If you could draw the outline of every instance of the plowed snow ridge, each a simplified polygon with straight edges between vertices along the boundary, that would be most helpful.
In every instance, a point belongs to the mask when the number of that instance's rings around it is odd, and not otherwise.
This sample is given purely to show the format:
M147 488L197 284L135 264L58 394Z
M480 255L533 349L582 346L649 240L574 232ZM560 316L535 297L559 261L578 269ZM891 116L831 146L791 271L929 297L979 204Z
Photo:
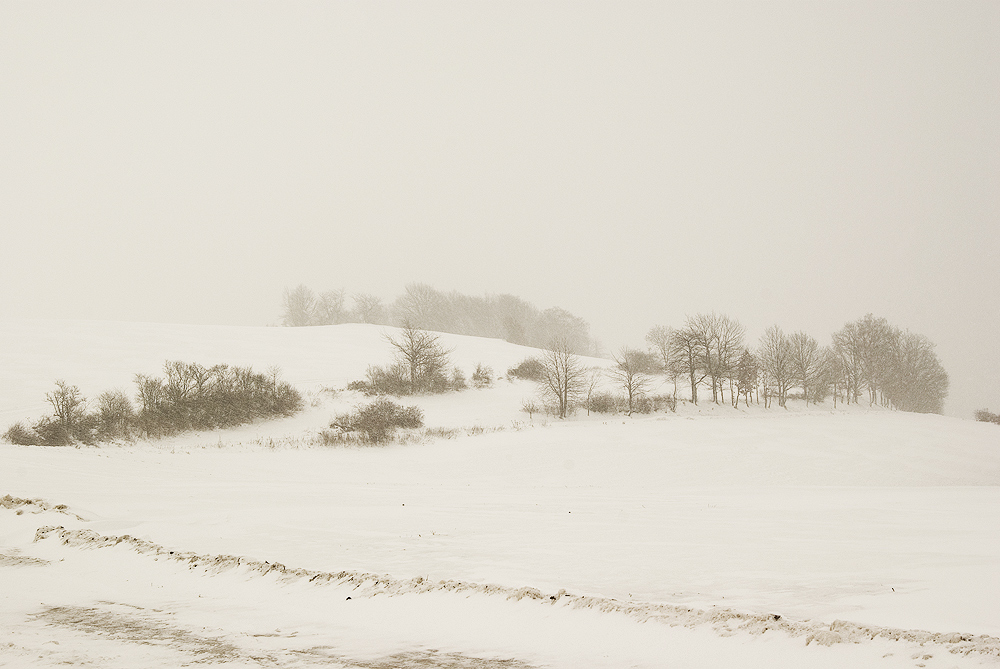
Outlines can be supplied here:
M709 610L666 604L627 602L601 597L575 595L562 590L555 593L544 593L532 587L514 587L449 580L433 581L422 577L404 580L385 575L353 571L328 572L289 567L283 564L230 555L207 555L171 550L155 543L130 536L105 536L91 530L68 530L61 526L45 526L36 530L35 542L54 539L69 547L95 549L125 546L141 554L171 559L209 574L216 574L236 569L258 576L271 575L284 582L305 581L319 585L353 586L358 596L417 594L440 591L475 593L515 600L530 599L546 604L626 615L641 622L654 621L665 625L691 627L709 625L718 634L728 636L739 632L758 634L771 630L780 631L794 638L806 637L806 644L861 643L877 639L908 642L920 645L934 644L951 653L965 655L976 654L1000 658L1000 639L987 635L931 632L865 625L839 620L829 623L790 620L776 614L757 614L716 607ZM39 500L18 500L45 509L59 509Z

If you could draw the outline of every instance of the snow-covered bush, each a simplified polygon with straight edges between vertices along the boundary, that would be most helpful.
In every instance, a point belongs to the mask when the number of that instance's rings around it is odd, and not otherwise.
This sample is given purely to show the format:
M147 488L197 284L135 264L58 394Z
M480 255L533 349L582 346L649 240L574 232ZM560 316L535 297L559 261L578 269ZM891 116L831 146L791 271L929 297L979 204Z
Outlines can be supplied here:
M42 444L41 436L33 429L22 422L18 422L10 426L7 431L3 434L3 439L12 444L19 445L38 445Z
M522 361L517 365L508 369L507 374L508 378L514 378L523 380L540 381L544 375L544 364L540 359L533 357L529 357Z
M399 428L410 429L423 427L423 413L417 406L403 406L382 397L350 413L340 414L330 423L330 427L339 430L344 442L350 441L347 434L357 434L362 443L378 444L387 442ZM328 441L337 441L335 434Z
M347 390L359 391L369 396L382 395L402 396L411 394L410 382L406 368L400 362L389 366L369 366L366 372L366 379L350 382L347 386Z
M591 394L585 401L585 409L589 412L610 414L620 411L620 404L619 399L609 392L597 392Z
M649 398L653 405L653 411L664 411L676 412L677 398L672 395L660 394L662 395L654 395Z
M526 400L522 402L521 411L528 413L529 419L533 418L534 413L540 413L544 409L539 405L531 400Z
M126 439L130 437L135 426L136 413L133 403L124 391L117 390L103 392L98 398L97 423L97 434L98 440L105 441L116 439Z
M458 391L465 390L469 387L464 372L459 367L455 366L452 371L450 386L452 390Z
M985 422L989 422L997 424L1000 424L1000 414L993 413L986 409L980 409L975 411L974 416L976 421Z
M478 363L472 377L472 382L475 387L481 389L491 387L493 383L493 371L491 367Z
M279 380L277 369L268 374L256 373L249 367L218 365L208 368L197 364L173 361L164 364L165 378L137 375L136 380L140 405L134 421L139 433L152 437L164 436L187 430L213 429L241 425L258 419L292 415L300 410L304 403L301 394L287 383Z
M108 391L99 396L97 412L87 413L85 399L77 387L58 380L55 390L45 396L55 412L29 425L17 424L8 429L5 438L13 443L55 446L127 438L137 435L160 437L184 431L237 426L257 419L291 415L303 407L302 395L287 383L280 381L276 370L266 374L255 373L249 368L218 365L208 368L197 364L173 361L164 364L165 378L136 375L138 411L124 391Z

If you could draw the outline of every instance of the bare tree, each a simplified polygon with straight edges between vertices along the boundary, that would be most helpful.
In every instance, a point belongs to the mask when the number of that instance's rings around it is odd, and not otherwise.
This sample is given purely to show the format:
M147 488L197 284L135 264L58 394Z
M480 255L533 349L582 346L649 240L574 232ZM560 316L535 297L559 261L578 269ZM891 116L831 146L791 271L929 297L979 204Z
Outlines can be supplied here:
M386 322L385 311L381 298L370 294L363 293L353 296L353 307L354 317L362 323L375 324L383 324Z
M385 335L386 341L395 349L401 361L408 370L410 388L413 393L439 390L438 385L447 385L445 371L448 366L448 358L450 351L442 347L438 335L426 331L407 324L402 329L398 336Z
M393 306L393 313L394 321L404 327L411 325L419 328L443 331L448 329L446 325L448 301L443 294L428 284L420 283L410 283L405 286L403 295L397 298Z
M135 416L135 411L132 402L126 393L119 389L104 392L98 396L97 401L99 428L99 436L101 440L107 440L126 437L130 435Z
M839 332L834 334L834 346L844 358L847 368L853 378L855 401L862 385L868 390L870 405L874 405L879 399L880 392L888 381L893 366L900 333L883 318L869 314L854 322L846 324Z
M791 346L788 339L778 326L772 326L766 330L761 339L758 355L760 367L763 377L765 392L765 407L769 406L769 399L772 394L777 397L779 406L785 407L788 391L794 379Z
M283 308L282 317L284 326L298 327L312 325L315 319L316 299L311 289L301 284L293 289L285 289L282 302Z
M668 368L671 358L671 354L670 344L673 328L661 325L657 325L652 327L646 335L645 338L650 347L659 357L664 368Z
M589 325L582 319L561 308L553 307L543 311L538 320L537 327L539 331L539 335L544 341L561 340L574 353L581 355L591 354L593 347L589 332Z
M587 369L579 358L573 351L573 344L564 338L556 338L541 355L543 367L540 389L543 395L554 404L559 418L566 418L585 388Z
M603 377L603 370L597 367L591 367L586 370L584 381L584 387L583 391L585 402L584 402L587 409L587 414L589 417L591 410L591 405L594 393Z
M723 380L733 378L736 363L743 349L744 327L735 320L713 312L709 314L700 314L688 317L682 332L691 345L691 351L698 359L698 367L704 371L704 376L710 379L714 403L719 403L723 398Z
M80 435L80 425L86 413L86 401L77 386L68 384L62 380L56 380L56 390L46 394L46 399L53 408L54 423L57 427L58 433L56 440L60 443L69 443Z
M833 399L833 407L837 408L837 403L842 391L846 392L846 376L842 359L833 346L827 346L820 349L821 363L821 370L819 381L825 391L829 391Z
M724 315L713 315L715 323L712 356L715 360L715 370L718 376L719 400L725 400L722 396L722 380L729 379L732 394L732 382L734 378L738 361L744 349L745 328L736 320Z
M698 386L704 379L706 375L703 365L702 343L697 332L686 326L671 333L670 344L671 356L679 373L687 376L690 384L691 401L697 405L698 401Z
M759 367L757 359L748 349L745 348L736 366L736 375L737 393L734 394L734 407L738 407L739 395L744 395L744 404L749 405L750 401L750 397L758 385L759 379Z
M650 361L644 352L625 347L618 354L612 356L616 366L609 369L609 375L625 393L627 401L627 414L631 415L635 409L635 402L644 396L651 385L650 368Z
M855 343L856 335L856 324L849 323L832 336L833 341L830 354L837 359L830 361L830 367L837 372L844 391L845 402L849 404L852 402L857 403L860 396L861 374L860 349Z
M677 378L685 373L676 357L672 344L675 330L668 326L657 325L650 329L645 338L651 349L658 357L661 363L661 369L673 383L673 397L677 396Z
M949 384L949 377L934 352L934 344L927 338L921 335L906 332L899 334L895 346L891 370L884 378L884 392L894 407L901 410L925 413L942 413Z
M789 336L788 340L791 351L791 360L792 372L796 381L802 388L806 404L808 406L811 391L814 385L819 385L820 379L823 372L823 358L817 341L811 336L804 332L798 331Z
M858 321L861 349L862 376L869 393L870 406L878 402L878 395L888 381L895 358L895 353L900 335L899 331L888 323L885 318L875 318L871 313Z
M345 307L345 298L346 294L344 289L326 291L321 294L315 308L315 323L321 325L328 325L344 323L347 319L347 313Z
M517 344L528 345L534 340L533 325L537 319L538 313L536 308L522 299L508 294L501 294L494 297L494 307L496 311L496 317L501 336L506 341Z

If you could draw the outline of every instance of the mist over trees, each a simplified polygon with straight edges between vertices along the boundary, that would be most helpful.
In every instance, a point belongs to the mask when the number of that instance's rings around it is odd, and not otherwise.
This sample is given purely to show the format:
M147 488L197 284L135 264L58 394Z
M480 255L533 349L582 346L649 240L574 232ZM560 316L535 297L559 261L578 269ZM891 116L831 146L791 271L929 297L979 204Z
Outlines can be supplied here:
M454 291L446 293L422 283L410 283L391 304L383 304L380 298L366 293L349 296L342 290L328 291L318 296L304 284L285 290L282 299L282 325L294 327L346 323L365 323L403 327L407 325L423 330L502 339L511 343L543 348L556 338L562 339L572 352L582 355L594 354L596 347L586 321L558 307L541 310L520 298L506 294L479 296L468 296Z
M678 376L684 377L690 386L690 400L697 405L701 387L711 389L713 403L724 402L728 387L729 399L736 407L741 396L746 404L754 400L768 408L776 400L779 407L784 407L791 396L810 402L821 402L832 396L834 402L857 403L867 400L870 406L879 405L912 412L942 413L949 383L948 376L934 351L934 344L925 336L902 330L871 314L849 323L832 335L830 346L822 346L809 334L797 331L788 336L776 325L765 330L754 350L745 342L745 329L736 320L714 313L688 316L682 327L653 326L645 337L652 353L662 363L661 368L675 383Z
M627 413L631 413L650 385L650 359L655 361L655 375L664 375L673 383L673 399L677 398L679 381L687 387L689 400L696 404L709 392L712 403L760 403L785 407L790 396L808 404L831 399L836 403L880 405L906 411L942 413L950 379L934 351L934 344L924 336L895 328L884 318L868 314L832 333L826 346L802 330L787 334L775 325L766 329L758 342L747 342L745 327L736 319L714 312L689 315L679 327L654 325L645 336L649 349L641 371L637 368L635 349L623 349L615 357L612 379L622 388ZM558 415L565 416L581 393L574 363L564 356L594 355L597 349L586 321L556 306L542 311L520 298L508 294L475 296L439 291L424 283L410 283L389 305L369 294L348 295L342 289L317 295L304 285L284 291L282 321L286 326L323 325L352 322L390 325L417 330L495 338L546 350L547 373L554 378L548 393ZM557 362L574 367L560 372ZM407 378L407 385L414 387L414 378Z

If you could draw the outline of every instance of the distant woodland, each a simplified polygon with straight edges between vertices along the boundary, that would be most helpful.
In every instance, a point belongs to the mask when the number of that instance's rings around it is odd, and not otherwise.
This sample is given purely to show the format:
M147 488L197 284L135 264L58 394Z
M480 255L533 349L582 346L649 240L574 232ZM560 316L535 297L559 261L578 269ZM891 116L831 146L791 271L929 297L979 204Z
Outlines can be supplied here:
M769 327L756 344L746 341L744 326L731 317L713 313L690 315L680 327L657 325L648 332L644 349L624 348L612 355L627 401L628 412L641 405L654 376L666 377L673 384L675 401L681 386L686 400L696 403L706 395L714 402L774 404L783 408L790 397L818 403L828 398L849 403L867 402L906 411L942 413L950 381L928 337L897 328L882 318L868 314L831 335L829 345L821 345L812 335L799 331L786 334L777 326ZM316 294L304 285L284 292L282 322L289 326L323 325L352 322L406 326L431 331L497 338L566 355L595 355L597 348L589 333L589 324L559 307L542 310L512 295L466 296L456 292L444 293L422 283L411 283L390 305L369 294L353 295L349 308L344 290ZM584 373L565 372L571 379L557 375L553 383L563 395L583 395ZM560 398L564 410L576 403L568 396Z
M395 300L387 304L376 296L364 293L348 296L344 290L333 290L317 293L303 285L285 290L282 300L282 325L294 327L354 323L367 323L402 327L408 325L425 330L500 339L516 344L543 348L555 339L565 340L574 354L594 355L596 347L590 335L590 326L586 321L558 307L541 310L521 298L506 294L479 296L467 296L454 291L445 293L423 283L410 283Z

